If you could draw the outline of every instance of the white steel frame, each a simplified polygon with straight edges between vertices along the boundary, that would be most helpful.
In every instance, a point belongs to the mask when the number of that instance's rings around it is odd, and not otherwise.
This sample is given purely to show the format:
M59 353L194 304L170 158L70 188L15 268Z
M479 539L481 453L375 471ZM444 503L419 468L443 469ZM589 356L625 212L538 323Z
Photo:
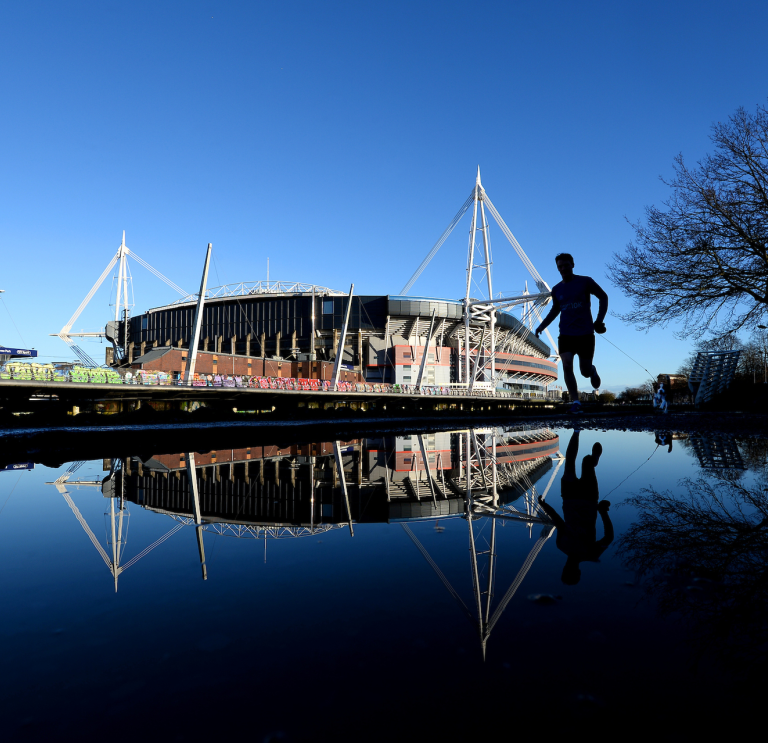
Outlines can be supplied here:
M459 337L459 383L471 391L476 387L482 387L494 393L498 376L495 366L497 332L496 314L499 309L507 309L520 305L524 307L523 324L526 335L531 332L534 315L541 321L541 309L551 301L551 289L538 272L506 224L483 188L478 166L475 187L448 227L401 291L401 295L406 295L465 213L472 207L472 217L469 236L466 285L463 318L464 329L463 338ZM526 286L524 293L517 296L493 298L492 253L486 207L533 279L538 289L538 293L530 294ZM473 285L479 288L484 282L487 299L472 298ZM549 331L544 330L554 352L553 359L559 362L557 347ZM476 256L478 249L478 230L482 236L482 251L478 263ZM479 282L475 281L475 271L481 271Z
M234 283L211 288L206 291L206 299L210 299L268 294L314 294L318 296L346 296L344 292L317 285L298 282L268 281L244 282ZM197 301L198 294L189 294L173 302L170 306L188 303Z
M498 463L496 455L498 432L494 429L469 429L460 436L460 467L465 467L465 517L468 527L470 562L475 610L471 611L407 524L400 524L451 594L455 598L477 630L484 659L490 635L544 545L554 532L555 527L538 502L545 499L564 461L559 452L554 458L558 462L541 494L528 476L526 463ZM502 598L493 610L496 570L496 529L498 520L523 522L531 531L535 523L543 526L540 535ZM501 486L516 487L523 491L524 511L511 504L501 505L497 489ZM490 517L490 534L486 549L480 548L475 522L484 517ZM525 433L533 441L551 439L552 431L542 430Z
M115 304L115 321L120 320L121 308L127 324L131 305L129 301L128 285L132 280L127 261L129 255L138 263L179 293L183 295L188 295L186 291L181 288L154 268L135 253L128 249L125 243L125 230L122 234L122 241L116 252L98 279L69 320L58 333L50 334L60 338L69 346L85 365L93 367L100 366L89 355L73 342L71 338L105 338L105 332L82 333L73 333L71 330L74 323L84 310L115 265L119 263L117 282L117 294Z

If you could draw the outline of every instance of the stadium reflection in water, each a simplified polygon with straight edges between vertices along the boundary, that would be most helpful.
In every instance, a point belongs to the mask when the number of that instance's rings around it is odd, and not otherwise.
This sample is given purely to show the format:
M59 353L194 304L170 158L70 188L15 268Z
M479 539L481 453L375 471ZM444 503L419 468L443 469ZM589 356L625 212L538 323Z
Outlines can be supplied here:
M200 713L181 720L175 712L199 697L207 710L245 710L231 723L257 740L388 740L436 735L450 741L497 737L498 722L444 712L447 691L487 688L510 702L510 710L538 735L543 721L557 733L642 726L654 733L671 722L687 730L733 724L733 708L757 716L762 685L746 682L765 667L768 442L723 434L652 432L477 429L461 431L170 454L76 463L39 494L43 471L24 474L0 521L4 558L3 648L7 671L2 689L12 729L63 729L62 738L105 730L120 714L124 741L162 727L164 739L200 739L200 731L220 736L221 715ZM118 630L123 652L114 664L103 662ZM341 709L348 723L342 731L335 711ZM105 707L92 703L106 688Z
M202 453L187 452L146 458L133 457L107 462L110 472L100 485L104 496L109 498L107 542L103 547L68 494L67 484L97 484L74 480L77 464L54 483L65 499L112 574L116 591L122 573L184 527L195 528L202 579L208 579L203 532L236 538L264 540L264 551L270 539L300 538L339 529L364 537L365 524L398 522L479 631L483 652L492 629L555 528L544 501L565 459L559 454L559 436L549 429L507 433L499 429L487 428L460 431L324 442L284 447L264 446ZM475 606L470 610L411 529L408 522L434 520L437 524L448 517L466 520ZM494 599L496 531L499 521L514 521L541 532L509 587L496 603ZM177 521L167 533L123 563L127 535L129 503ZM490 534L479 548L475 533L477 519L490 518Z

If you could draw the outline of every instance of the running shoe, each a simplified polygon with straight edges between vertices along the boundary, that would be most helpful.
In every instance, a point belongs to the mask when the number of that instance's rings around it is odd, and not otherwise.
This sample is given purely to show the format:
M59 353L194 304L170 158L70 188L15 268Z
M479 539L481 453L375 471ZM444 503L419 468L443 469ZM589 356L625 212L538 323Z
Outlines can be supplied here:
M569 411L569 413L574 414L580 414L582 411L582 407L580 402L579 401L575 401L572 405Z
M601 378L597 372L596 367L592 366L592 371L593 369L590 379L592 386L595 390L599 389L601 384Z

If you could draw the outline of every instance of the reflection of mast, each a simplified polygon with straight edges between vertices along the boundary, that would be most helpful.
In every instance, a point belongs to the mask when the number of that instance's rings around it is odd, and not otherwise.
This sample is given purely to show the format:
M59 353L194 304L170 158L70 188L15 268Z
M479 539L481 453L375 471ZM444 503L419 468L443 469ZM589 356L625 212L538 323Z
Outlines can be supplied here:
M354 537L354 532L351 513L343 462L340 450L340 443L337 439L334 443L334 457L339 479L346 508L349 529L351 537Z
M113 576L116 593L118 589L118 578L125 568L120 566L120 561L124 546L123 533L125 506L124 499L121 495L117 515L117 524L116 522L115 503L116 497L110 497L110 508L109 512L111 529L111 537L112 557L110 558L87 523L66 489L66 484L69 479L85 462L81 461L72 464L65 473L56 479L53 483L69 505L75 516L106 564ZM78 481L77 484L88 485L102 485L98 482Z
M187 473L191 496L199 555L203 580L207 580L207 569L205 559L201 514L194 452L186 453Z
M544 544L554 532L554 527L538 503L539 494L523 468L515 463L499 464L496 457L496 431L482 432L473 429L466 431L460 442L464 447L466 457L465 486L465 517L468 524L470 559L475 607L474 616L407 524L400 524L451 594L462 607L470 620L477 628L484 659L488 639L499 619L524 579ZM500 602L492 613L496 567L496 529L498 519L518 521L532 527L535 522L543 525L540 535ZM524 491L525 513L510 505L500 505L498 487L500 479L507 486L513 485ZM489 516L491 532L487 550L479 550L474 521ZM541 497L545 498L564 460L558 455L558 462ZM479 565L484 558L487 576Z
M109 478L104 481L71 481L70 477L85 463L82 461L73 463L64 474L60 476L52 483L64 498L83 529L113 575L115 592L118 590L118 577L126 570L181 528L184 524L178 524L168 532L123 565L119 565L126 542L124 537L127 532L127 525L124 521L124 515L128 513L123 493L111 496L109 513L104 514L110 517L110 531L107 541L111 543L111 559L87 523L66 489L66 484L101 486L103 494L114 493L115 469L111 471ZM115 500L120 500L116 513L115 508Z
M424 442L423 435L419 432L418 437L422 459L427 476L428 483L430 488L434 505L437 506L434 483L431 472ZM427 351L425 349L424 354L426 358ZM417 475L417 484L418 482L418 473ZM417 460L415 456L413 460Z

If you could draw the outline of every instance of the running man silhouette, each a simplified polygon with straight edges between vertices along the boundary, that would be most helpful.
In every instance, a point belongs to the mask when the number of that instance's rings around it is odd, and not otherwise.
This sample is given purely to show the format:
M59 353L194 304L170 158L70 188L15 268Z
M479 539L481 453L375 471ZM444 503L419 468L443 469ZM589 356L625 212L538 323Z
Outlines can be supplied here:
M556 266L563 280L552 288L553 307L535 331L537 337L560 314L560 333L558 341L559 353L562 360L564 378L572 404L570 412L575 413L581 412L577 383L574 373L574 356L579 356L579 369L582 376L589 378L594 389L599 389L601 381L593 362L595 345L595 332L602 334L606 331L604 320L608 307L608 295L591 277L574 274L574 259L569 253L561 253L556 256ZM590 294L599 299L599 307L597 317L593 323Z
M540 497L538 502L557 527L556 545L567 557L561 579L566 585L574 585L579 582L581 575L580 563L584 561L599 562L599 558L614 539L613 525L608 515L610 504L607 500L599 501L599 490L595 471L602 452L602 446L598 441L593 445L592 453L583 458L581 479L576 474L576 459L578 454L580 430L575 429L567 447L564 473L561 480L563 517ZM604 537L597 541L596 521L599 512L603 523Z

